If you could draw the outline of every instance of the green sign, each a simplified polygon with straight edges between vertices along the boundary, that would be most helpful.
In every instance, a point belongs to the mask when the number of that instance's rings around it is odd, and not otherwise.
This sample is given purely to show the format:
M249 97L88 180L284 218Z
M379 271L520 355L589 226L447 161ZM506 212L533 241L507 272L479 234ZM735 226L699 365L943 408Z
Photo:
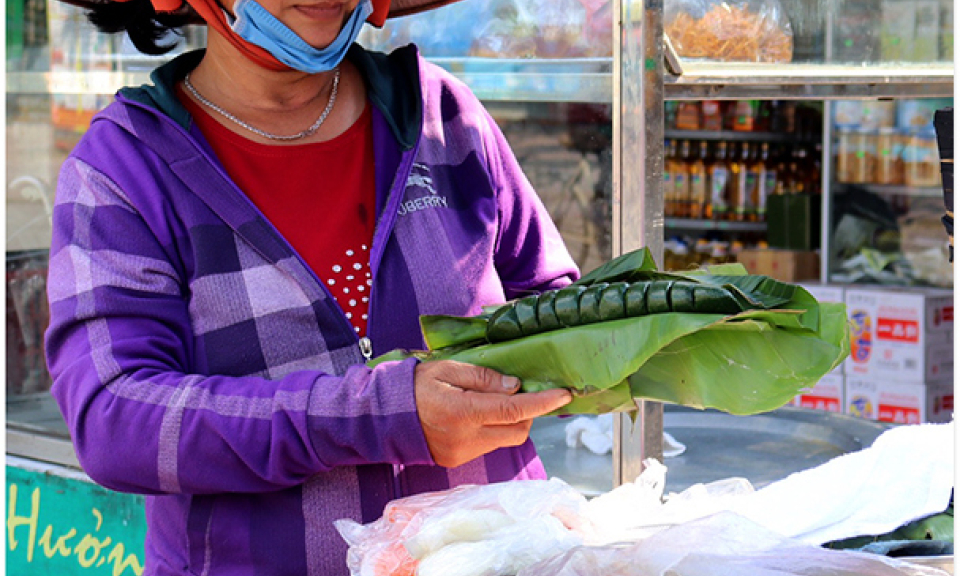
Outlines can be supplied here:
M59 576L140 576L143 572L143 544L146 532L142 496L112 492L73 474L58 475L56 468L32 470L8 465L6 469L7 498L6 503L6 574L10 576L31 576L39 574L55 574Z

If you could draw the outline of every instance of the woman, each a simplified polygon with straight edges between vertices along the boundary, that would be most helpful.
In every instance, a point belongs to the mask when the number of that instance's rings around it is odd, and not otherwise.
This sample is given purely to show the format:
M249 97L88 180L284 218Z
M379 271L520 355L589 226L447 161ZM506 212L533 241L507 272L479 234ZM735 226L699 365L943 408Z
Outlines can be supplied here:
M229 0L192 0L192 7L133 0L95 5L91 18L104 31L126 30L141 51L163 52L156 39L199 13L212 29L206 50L185 54L155 70L152 85L124 89L96 119L63 166L58 184L49 278L51 321L46 343L54 394L68 423L80 462L94 480L112 489L147 494L146 574L346 575L345 546L331 523L340 517L372 522L395 497L459 485L544 477L543 469L528 438L531 420L569 402L564 391L514 395L519 382L489 370L451 362L389 362L367 369L364 360L396 348L422 348L419 314L477 314L484 305L567 284L579 274L495 124L463 85L420 58L412 45L388 55L369 53L352 43L365 18L381 25L389 5L363 0Z

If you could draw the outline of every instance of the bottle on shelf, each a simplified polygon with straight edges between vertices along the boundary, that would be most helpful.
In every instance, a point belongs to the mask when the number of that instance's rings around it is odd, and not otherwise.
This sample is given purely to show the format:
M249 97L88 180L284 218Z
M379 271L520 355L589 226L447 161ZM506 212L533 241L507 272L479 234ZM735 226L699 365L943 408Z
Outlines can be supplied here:
M757 204L760 184L760 180L762 173L758 164L758 157L757 146L750 144L744 144L745 148L743 156L743 162L745 173L745 187L744 194L746 209L744 216L744 221L755 222L759 221Z
M709 145L707 141L699 141L698 152L692 159L689 165L690 197L688 216L694 219L707 219L707 208L709 204L709 177L707 171L709 160Z
M904 185L904 166L902 156L903 143L901 134L893 127L879 128L877 139L877 150L876 183L883 185Z
M664 127L666 130L675 129L679 103L676 101L671 101L669 100L664 102Z
M904 161L904 181L907 186L914 187L941 187L939 163L939 151L937 144L935 131L931 128L925 128L911 134L903 153Z
M732 158L730 164L730 207L729 218L735 221L744 222L749 220L753 210L752 200L755 195L754 189L757 183L757 176L750 158L750 144L742 141L739 148L739 154Z
M777 178L773 193L777 195L787 194L789 192L788 188L791 177L789 170L790 166L788 154L782 147L778 147L775 160Z
M719 131L723 129L723 112L721 102L716 100L705 100L702 104L702 125L704 130L713 131Z
M707 264L711 265L729 263L729 246L727 242L719 241L714 241L711 246Z
M673 204L674 182L673 177L673 173L676 151L676 142L673 140L665 140L664 153L664 162L662 192L664 199L664 207L665 217L672 217L674 209Z
M876 171L876 144L877 136L872 130L860 128L854 132L853 138L855 154L855 160L852 169L852 182L868 184L873 182L873 178Z
M729 202L728 197L729 191L730 169L728 162L728 144L724 141L717 142L715 155L708 168L710 197L707 209L707 218L715 220L723 220L729 217Z
M707 238L701 237L696 240L694 251L693 263L698 266L700 266L709 263L710 256L712 247L710 242Z
M689 140L683 140L680 145L679 152L675 165L673 174L674 184L674 216L680 218L685 218L689 216L690 195L690 178L689 171L691 156L691 145Z
M776 105L776 101L763 100L759 102L754 128L755 131L762 132L768 132L772 131L773 123L773 117L775 113Z
M676 129L681 130L699 130L702 128L701 115L701 107L699 102L681 102L678 106L675 122Z
M856 177L855 167L857 160L857 155L858 151L856 147L854 130L847 127L838 128L837 135L835 162L836 166L835 170L836 180L841 183L856 183L855 175Z
M764 222L766 218L766 212L767 198L775 192L777 185L777 168L775 160L772 156L769 143L764 142L760 145L758 157L753 162L753 169L757 175L757 184L754 189L753 207L754 205L753 220L759 222Z
M808 180L809 176L806 170L806 150L802 146L794 149L790 152L790 158L787 169L787 194L806 194L808 191Z
M664 242L664 270L669 271L680 271L689 268L690 258L688 245L682 239L678 238L672 238Z
M769 131L776 133L786 133L787 131L786 107L784 101L774 100L770 102L770 124Z
M741 100L736 102L735 108L733 130L736 131L752 131L757 130L755 126L759 102L755 100Z
M794 193L803 194L819 194L821 187L821 169L819 160L814 153L810 153L810 148L806 146L800 146L795 151L798 177L794 180Z

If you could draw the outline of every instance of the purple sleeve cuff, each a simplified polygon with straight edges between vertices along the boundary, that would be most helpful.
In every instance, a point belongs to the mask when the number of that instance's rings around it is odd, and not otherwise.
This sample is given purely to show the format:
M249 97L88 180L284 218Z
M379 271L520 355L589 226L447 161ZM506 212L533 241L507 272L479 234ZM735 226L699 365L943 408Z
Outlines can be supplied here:
M414 372L418 361L412 358L400 361L383 362L372 369L362 365L353 367L342 377L340 386L325 387L329 378L320 378L311 395L308 413L310 424L310 436L319 460L327 467L382 463L412 465L417 464L434 465L418 416L414 388Z

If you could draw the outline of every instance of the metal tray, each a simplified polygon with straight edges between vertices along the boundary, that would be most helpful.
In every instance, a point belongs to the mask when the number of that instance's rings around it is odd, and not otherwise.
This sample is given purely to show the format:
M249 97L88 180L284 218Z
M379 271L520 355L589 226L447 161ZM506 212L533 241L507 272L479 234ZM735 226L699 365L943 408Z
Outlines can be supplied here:
M797 472L817 466L843 454L856 451L868 446L890 425L834 413L789 407L754 416L736 416L713 410L700 410L672 405L664 405L664 430L687 447L684 453L664 460L667 470L665 492L679 492L692 485L733 477L744 477L758 488ZM572 418L539 418L534 423L530 433L549 476L559 477L588 497L612 490L612 454L597 455L582 447L567 448L565 438L565 428Z

